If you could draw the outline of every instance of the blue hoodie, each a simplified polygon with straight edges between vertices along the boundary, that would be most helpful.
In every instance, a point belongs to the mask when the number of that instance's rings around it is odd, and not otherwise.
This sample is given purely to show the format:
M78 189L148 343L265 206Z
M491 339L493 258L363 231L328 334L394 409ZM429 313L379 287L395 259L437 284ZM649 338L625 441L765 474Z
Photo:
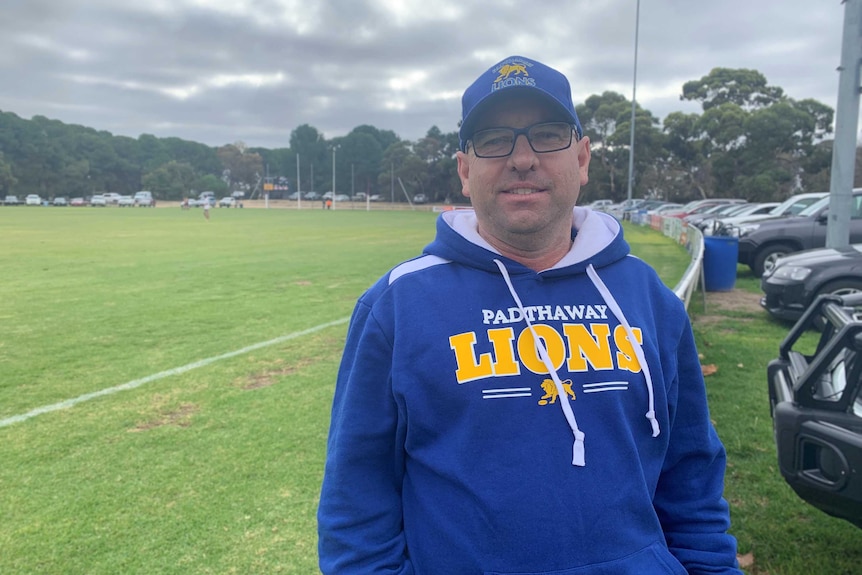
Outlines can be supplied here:
M351 322L335 390L325 472L318 513L320 569L325 574L477 575L484 574L622 575L738 573L735 538L728 534L729 510L722 496L726 454L710 422L700 365L685 307L646 263L630 255L618 221L605 214L575 207L572 249L555 267L538 273L501 255L478 235L472 210L447 211L437 221L437 236L421 256L394 268L358 299Z

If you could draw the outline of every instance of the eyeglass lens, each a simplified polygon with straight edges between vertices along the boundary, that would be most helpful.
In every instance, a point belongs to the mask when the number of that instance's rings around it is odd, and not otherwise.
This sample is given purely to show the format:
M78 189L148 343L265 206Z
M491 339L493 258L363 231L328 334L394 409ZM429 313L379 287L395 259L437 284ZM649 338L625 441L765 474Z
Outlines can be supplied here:
M507 128L493 128L479 131L474 134L472 138L475 154L480 157L504 157L512 153L517 137L522 134L526 136L531 147L536 153L544 153L562 150L568 148L572 141L572 126L564 122L545 122L519 129Z

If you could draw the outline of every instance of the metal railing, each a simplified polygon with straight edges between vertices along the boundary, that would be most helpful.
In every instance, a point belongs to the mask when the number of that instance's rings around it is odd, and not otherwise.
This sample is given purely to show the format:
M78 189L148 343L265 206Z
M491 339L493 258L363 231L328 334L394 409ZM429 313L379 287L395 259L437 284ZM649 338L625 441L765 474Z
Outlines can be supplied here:
M702 231L692 225L685 225L681 219L673 217L668 217L657 215L650 215L643 212L632 214L631 220L634 224L651 227L678 242L686 248L691 257L690 263L679 282L673 289L674 293L681 299L688 308L692 295L703 276L704 241Z

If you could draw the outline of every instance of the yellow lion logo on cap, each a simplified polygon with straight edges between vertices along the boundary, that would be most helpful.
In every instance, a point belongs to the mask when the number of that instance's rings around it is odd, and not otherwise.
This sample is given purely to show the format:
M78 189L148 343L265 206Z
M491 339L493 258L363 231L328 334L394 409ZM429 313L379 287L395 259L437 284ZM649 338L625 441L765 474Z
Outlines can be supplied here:
M499 70L499 75L493 83L499 82L513 74L516 75L520 75L529 76L525 64L504 64Z

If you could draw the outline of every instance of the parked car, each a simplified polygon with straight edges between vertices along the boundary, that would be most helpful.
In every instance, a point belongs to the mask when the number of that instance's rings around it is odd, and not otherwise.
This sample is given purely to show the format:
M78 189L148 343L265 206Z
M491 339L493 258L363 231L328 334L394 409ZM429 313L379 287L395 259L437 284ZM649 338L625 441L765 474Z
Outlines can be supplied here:
M695 200L683 205L683 207L676 211L673 211L665 215L679 218L683 218L691 214L704 212L719 204L738 203L744 203L746 200L730 198L709 198L707 199Z
M55 197L52 202L54 206L68 206L68 202L66 198L61 196L59 197Z
M862 354L859 343L862 339L862 323L852 311L862 305L862 294L843 296L821 296L794 325L779 347L779 356L767 365L768 393L780 474L800 498L826 513L862 528L862 429ZM826 321L814 351L810 354L811 344L805 336L818 318Z
M300 199L302 197L301 196L300 192L293 192L286 197L288 198L286 199L295 201Z
M382 199L381 195L377 194L371 194L368 198L369 201L373 202L377 202L382 201Z
M17 196L13 195L7 195L4 200L4 205L18 205L21 203L20 202Z
M312 192L307 192L303 195L303 199L308 200L319 200L321 199L321 195L319 193L311 191Z
M334 201L341 202L350 201L350 197L348 195L344 194L336 194L334 197Z
M42 204L42 200L40 196L35 194L30 194L25 197L25 205L34 205L38 206Z
M604 210L613 205L613 201L609 199L601 199L593 201L586 206L594 210Z
M764 293L760 303L769 314L778 319L797 321L818 296L825 294L844 295L862 292L862 243L836 249L828 248L801 251L778 259L773 267L765 272L761 280L761 288Z
M97 194L90 197L90 206L95 207L104 207L108 204L104 196L105 195Z
M623 219L623 215L625 211L634 208L645 201L644 199L636 198L632 198L619 203L613 204L604 208L605 211L618 219Z
M133 197L129 195L120 195L117 201L118 207L135 207L135 201Z
M355 194L354 194L352 198L355 201L365 201L366 199L366 194L363 192L359 192Z
M661 200L645 200L636 206L625 209L622 213L622 219L630 221L634 223L641 224L648 223L651 216L651 211L667 204L668 202Z
M739 232L738 226L745 224L768 219L796 215L813 203L829 195L824 192L822 193L803 193L794 195L782 202L765 214L756 214L744 215L722 218L713 230L713 235L738 236Z
M426 195L422 193L418 193L413 196L413 203L418 204L423 204L428 202Z
M75 197L70 200L69 203L70 206L75 207L85 206L86 202L84 198L82 197Z
M747 216L766 215L779 205L778 202L764 202L762 203L756 203L734 204L735 209L729 212L722 212L710 214L702 218L694 224L697 227L706 235L713 235L714 231L721 223L727 219L736 218L742 218Z
M107 192L102 194L104 198L107 205L118 205L119 200L121 196L119 193Z
M236 203L236 199L231 196L227 196L220 199L218 203L218 207L225 207L229 208L231 207L235 207Z
M695 214L702 214L723 205L732 204L737 204L746 203L746 201L741 199L713 198L704 200L697 200L684 205L679 211L669 213L668 215L682 219Z
M648 210L647 209L647 213L653 215L667 215L672 212L678 210L683 207L683 204L676 203L670 202L671 203L666 203Z
M721 203L699 209L681 218L685 223L695 225L704 219L724 215L728 215L736 212L736 211L748 206L748 202L741 202L739 203Z
M134 196L134 205L141 207L155 207L155 200L151 192L145 190L136 192Z
M826 196L803 210L796 216L763 220L739 226L738 262L749 266L758 277L774 266L777 259L788 254L804 250L825 247L828 211L830 197ZM853 190L849 229L849 243L862 243L862 188L858 188Z

